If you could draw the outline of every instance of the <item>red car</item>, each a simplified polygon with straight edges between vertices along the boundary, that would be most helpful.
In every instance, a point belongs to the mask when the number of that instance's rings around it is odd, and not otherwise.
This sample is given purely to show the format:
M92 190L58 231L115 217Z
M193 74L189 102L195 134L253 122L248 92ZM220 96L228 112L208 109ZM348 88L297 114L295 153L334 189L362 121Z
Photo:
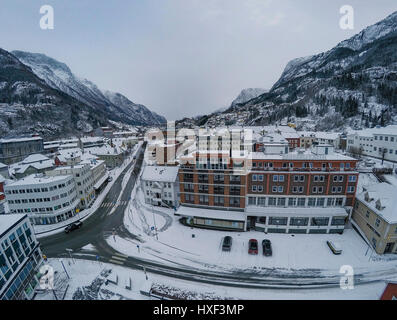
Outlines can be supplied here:
M248 252L249 254L256 255L258 254L258 241L255 239L250 239L249 241Z

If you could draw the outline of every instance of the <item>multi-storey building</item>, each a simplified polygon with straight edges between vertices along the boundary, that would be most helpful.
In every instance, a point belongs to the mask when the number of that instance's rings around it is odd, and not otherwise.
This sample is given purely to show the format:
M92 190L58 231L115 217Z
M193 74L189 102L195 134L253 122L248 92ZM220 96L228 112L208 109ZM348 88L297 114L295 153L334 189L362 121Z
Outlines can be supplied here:
M7 179L9 178L9 170L8 165L6 165L0 162L0 175Z
M356 201L352 217L353 221L367 239L374 249L378 254L397 253L397 194L397 187L386 183L381 183L363 187L364 191L357 195L357 201Z
M20 161L30 155L44 152L43 141L42 137L28 137L26 138L2 139L0 139L0 162L7 164L11 164Z
M266 140L261 142L261 152L249 152L242 150L238 152L228 151L196 152L183 158L184 163L180 167L179 175L181 199L181 206L177 213L188 218L189 224L204 227L237 230L258 229L266 232L289 233L342 233L354 203L358 174L355 169L357 160L333 152L333 145L317 145L312 150L289 152L287 142ZM199 208L207 210L191 210L190 208Z
M60 167L55 169L51 171L47 171L46 174L50 176L58 176L71 175L74 179L77 192L77 196L80 200L80 207L84 209L89 208L95 199L94 182L94 178L91 170L90 169L90 164L86 163L82 163L74 166L70 166Z
M34 298L35 289L39 283L38 275L40 267L42 263L42 256L38 241L36 239L27 215L14 214L10 215L0 215L0 300L25 300Z
M145 198L145 203L152 205L161 206L166 206L177 207L179 203L179 190L178 171L178 167L172 166L146 166L141 176L142 186Z
M42 175L31 175L5 186L5 193L9 208L11 213L24 213L28 215L32 224L37 225L42 225L55 224L66 220L76 215L76 212L79 207L79 200L77 196L75 183L72 175L46 176Z
M364 155L386 160L397 162L397 125L392 125L386 127L380 128L368 129L359 131L355 131L347 135L347 151L353 154L360 155Z

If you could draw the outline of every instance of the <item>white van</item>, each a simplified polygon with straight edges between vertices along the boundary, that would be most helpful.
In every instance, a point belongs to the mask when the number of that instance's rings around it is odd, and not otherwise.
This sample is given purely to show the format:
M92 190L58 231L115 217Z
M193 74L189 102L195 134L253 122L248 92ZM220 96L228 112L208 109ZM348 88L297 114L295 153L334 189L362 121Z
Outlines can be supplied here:
M327 241L327 244L328 246L335 255L340 255L342 252L342 247L339 243L331 241Z

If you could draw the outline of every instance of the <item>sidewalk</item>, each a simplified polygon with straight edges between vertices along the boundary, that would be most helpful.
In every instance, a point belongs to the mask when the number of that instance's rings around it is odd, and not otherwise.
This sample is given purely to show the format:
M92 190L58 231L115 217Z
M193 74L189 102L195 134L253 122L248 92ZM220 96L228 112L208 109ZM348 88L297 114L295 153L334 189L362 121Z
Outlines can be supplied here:
M133 160L133 158L141 148L142 144L140 141L137 145L136 149L124 162L121 166L110 171L108 175L114 179L108 183L106 187L95 200L90 208L84 210L80 212L73 217L67 220L57 224L42 226L43 225L38 226L34 225L33 228L35 232L37 238L47 237L48 236L62 232L66 226L72 223L80 220L83 221L90 217L101 205L104 199L111 188L117 179L123 171Z

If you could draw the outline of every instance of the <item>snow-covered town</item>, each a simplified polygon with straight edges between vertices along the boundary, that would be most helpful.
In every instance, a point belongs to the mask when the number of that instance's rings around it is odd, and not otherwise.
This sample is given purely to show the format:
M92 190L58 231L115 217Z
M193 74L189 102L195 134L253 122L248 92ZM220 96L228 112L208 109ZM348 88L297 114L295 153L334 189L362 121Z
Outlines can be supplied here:
M0 50L0 302L29 301L29 306L58 301L101 300L129 301L130 314L139 314L132 304L149 306L145 319L241 315L250 302L268 303L325 300L397 300L397 3L387 0L353 0L350 5L333 2L251 0L75 1L53 1L41 5L36 1L4 0L0 26L2 44Z
M397 213L395 209L397 189L397 125L344 133L308 132L298 131L291 125L244 127L192 128L179 132L171 121L165 129L148 128L145 132L137 130L124 132L123 137L109 129L106 134L46 142L39 137L0 140L3 158L0 187L3 213L0 217L2 229L3 299L291 299L379 299L387 287L397 281ZM56 292L42 288L42 272L52 269ZM340 283L347 265L352 271L352 288L346 288ZM18 157L6 158L10 146L18 146ZM23 274L27 280L20 287L13 285ZM31 255L34 262L25 266Z

